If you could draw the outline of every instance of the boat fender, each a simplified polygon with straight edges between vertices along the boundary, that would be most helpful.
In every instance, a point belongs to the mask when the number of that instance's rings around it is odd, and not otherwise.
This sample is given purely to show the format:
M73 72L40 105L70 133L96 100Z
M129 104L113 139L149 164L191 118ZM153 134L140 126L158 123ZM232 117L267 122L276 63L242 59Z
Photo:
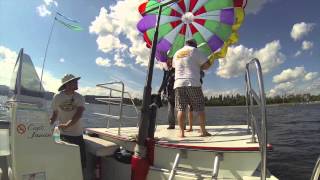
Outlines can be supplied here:
M120 162L128 164L131 164L131 159L133 154L134 153L129 151L125 149L124 149L121 147L117 149L114 153L114 158Z

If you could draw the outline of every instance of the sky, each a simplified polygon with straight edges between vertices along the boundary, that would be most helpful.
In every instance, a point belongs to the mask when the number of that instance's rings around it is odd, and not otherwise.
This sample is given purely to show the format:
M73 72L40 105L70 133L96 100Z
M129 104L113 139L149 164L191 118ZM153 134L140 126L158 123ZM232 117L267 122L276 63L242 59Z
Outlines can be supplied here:
M127 90L135 97L141 97L145 83L150 52L136 26L141 17L136 8L146 0L70 0L66 1L58 0L0 0L0 85L9 85L12 70L20 48L24 48L24 52L30 55L39 75L39 77L51 28L57 11L79 22L84 31L72 31L59 23L55 22L47 53L43 78L44 87L47 91L56 92L61 83L61 78L66 74L72 73L77 76L81 76L79 83L79 92L83 94L103 95L104 91L95 87L96 84L114 81L124 81ZM320 94L320 18L319 14L320 0L249 0L245 10L246 14L244 21L238 32L240 38L237 43L229 47L226 57L215 61L212 67L206 72L203 87L206 96L215 96L219 94L244 94L244 82L245 64L253 58L257 58L261 61L266 94L270 96L303 93ZM163 72L160 65L156 64L154 71L152 85L152 91L156 93L162 80Z

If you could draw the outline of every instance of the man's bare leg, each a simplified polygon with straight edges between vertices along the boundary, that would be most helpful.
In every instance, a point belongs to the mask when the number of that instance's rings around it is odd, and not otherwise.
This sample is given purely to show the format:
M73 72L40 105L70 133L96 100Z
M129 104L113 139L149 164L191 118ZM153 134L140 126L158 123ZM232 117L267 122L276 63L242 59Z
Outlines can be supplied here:
M184 111L178 111L177 116L178 121L180 129L180 133L179 137L185 137L184 134L184 125L185 127L184 123L185 113Z
M193 131L192 127L193 125L193 112L192 110L191 112L189 107L188 115L189 125L189 129L186 131L189 132Z
M211 136L211 134L206 131L205 126L205 113L204 111L200 111L199 114L200 125L201 131L201 136Z

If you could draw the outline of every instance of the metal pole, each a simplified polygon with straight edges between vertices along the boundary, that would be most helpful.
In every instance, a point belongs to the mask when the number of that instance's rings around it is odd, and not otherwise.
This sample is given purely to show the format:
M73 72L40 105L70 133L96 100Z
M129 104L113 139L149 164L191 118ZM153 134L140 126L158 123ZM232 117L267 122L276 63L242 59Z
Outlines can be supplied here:
M162 8L162 6L159 6L158 12L158 16L157 20L156 29L154 34L154 38L152 44L152 49L149 62L148 69L148 73L146 81L146 84L144 88L143 99L141 113L141 123L139 127L138 140L137 144L142 146L145 144L145 140L147 137L148 130L149 124L149 116L150 112L149 110L149 106L151 102L151 92L152 88L151 88L153 72L155 55L156 53L156 47L158 38L159 26Z
M177 2L179 0L171 0L157 7L151 9L145 12L143 15L147 13L155 10L158 9L158 14L156 27L152 44L152 48L148 66L148 71L146 81L144 88L143 98L141 112L141 116L138 135L137 142L136 150L135 151L135 155L142 157L145 157L145 145L145 141L148 136L149 121L150 113L149 105L151 104L151 92L152 88L151 88L153 72L155 55L156 55L156 49L158 38L161 14L162 8L170 4Z
M43 72L45 64L47 53L49 45L52 35L52 34L56 20L57 13L56 11L55 15L51 28L47 44L46 45L45 53L42 65L41 75L40 82L40 86L39 84L40 88L40 92L42 90L42 86L41 83L42 85L43 76Z

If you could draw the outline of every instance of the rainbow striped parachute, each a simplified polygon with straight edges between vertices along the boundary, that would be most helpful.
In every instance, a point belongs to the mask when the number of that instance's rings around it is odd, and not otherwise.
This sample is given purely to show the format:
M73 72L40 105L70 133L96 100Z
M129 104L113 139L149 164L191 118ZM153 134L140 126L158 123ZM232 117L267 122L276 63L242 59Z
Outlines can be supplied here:
M193 38L197 41L198 48L207 55L212 63L215 59L225 57L229 45L237 42L238 38L237 31L242 23L244 18L244 8L246 4L246 0L181 0L176 3L163 7L160 21L159 32L156 55L157 60L161 62L166 62L167 58L173 57L173 56L176 51L184 46L186 40ZM139 12L143 16L137 25L138 30L142 33L148 48L151 47L156 25L158 10L151 11L145 14L146 11L168 0L150 0L139 5Z

